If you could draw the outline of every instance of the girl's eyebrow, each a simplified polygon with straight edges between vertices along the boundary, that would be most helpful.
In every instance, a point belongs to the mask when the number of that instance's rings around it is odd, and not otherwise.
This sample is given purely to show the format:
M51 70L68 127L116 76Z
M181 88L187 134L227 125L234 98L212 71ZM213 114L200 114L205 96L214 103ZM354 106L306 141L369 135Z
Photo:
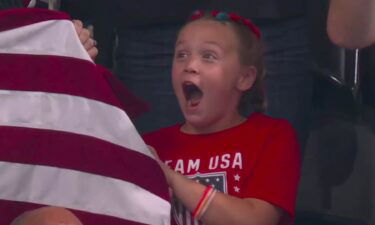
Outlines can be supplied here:
M223 50L223 47L218 43L214 41L207 41L203 43L211 45L213 45L218 48L222 50Z
M207 44L212 45L222 50L223 50L223 47L218 43L214 41L205 41L204 44ZM186 41L182 40L178 40L175 45L175 48L181 45L185 44Z
M215 45L219 47L221 47L217 42L213 41L206 41L203 43Z

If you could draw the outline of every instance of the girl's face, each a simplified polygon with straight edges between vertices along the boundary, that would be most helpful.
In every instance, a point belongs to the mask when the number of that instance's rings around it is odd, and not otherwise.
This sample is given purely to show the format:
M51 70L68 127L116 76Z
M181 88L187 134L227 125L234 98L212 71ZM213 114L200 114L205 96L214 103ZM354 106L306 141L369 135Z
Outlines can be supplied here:
M179 34L175 48L175 54L173 62L172 75L173 86L186 122L182 129L189 133L209 133L219 131L237 125L243 118L239 115L238 108L238 104L243 92L251 87L255 80L256 72L254 67L241 65L238 54L240 46L234 30L230 25L208 20L197 20L186 25Z

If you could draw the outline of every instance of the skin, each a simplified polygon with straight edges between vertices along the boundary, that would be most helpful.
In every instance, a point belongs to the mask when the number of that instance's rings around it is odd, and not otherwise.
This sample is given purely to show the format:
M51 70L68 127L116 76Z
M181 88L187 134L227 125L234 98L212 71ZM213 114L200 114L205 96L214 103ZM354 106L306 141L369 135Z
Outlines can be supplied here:
M194 134L204 134L224 130L242 123L245 119L239 113L237 107L242 93L252 87L256 77L256 69L251 66L246 66L239 63L238 50L240 46L232 27L213 21L198 20L189 24L183 28L178 37L172 71L173 86L186 120L182 128L182 132ZM243 225L276 225L283 215L283 211L275 206L263 200L251 198L243 199L221 193L217 193L202 218L203 223L210 225ZM174 171L158 160L164 172L168 183L174 194L184 206L193 211L198 203L206 186L193 181ZM192 107L185 98L182 88L183 82L191 82L202 88L203 96L198 106ZM152 149L153 154L157 157L156 152Z
M79 20L72 20L73 23L78 36L82 44L91 58L94 60L98 54L98 50L96 47L96 41L91 37L93 36L91 32L87 29L83 27L83 23Z
M252 87L256 77L256 69L252 66L241 65L239 59L238 51L239 45L232 27L212 21L197 21L189 24L181 31L176 44L175 55L172 70L172 79L175 92L186 121L183 127L184 132L197 134L202 133L210 133L226 129L237 125L246 120L241 116L238 110L238 104L243 92ZM202 99L197 107L191 107L184 94L182 86L184 82L190 82L195 84L202 90L203 94Z
M333 43L339 46L351 49L367 47L375 43L375 0L330 0L329 13L328 12L327 28L328 34Z
M26 212L21 215L14 220L11 225L83 225L79 220L73 213L66 209L58 207L43 207L38 209Z

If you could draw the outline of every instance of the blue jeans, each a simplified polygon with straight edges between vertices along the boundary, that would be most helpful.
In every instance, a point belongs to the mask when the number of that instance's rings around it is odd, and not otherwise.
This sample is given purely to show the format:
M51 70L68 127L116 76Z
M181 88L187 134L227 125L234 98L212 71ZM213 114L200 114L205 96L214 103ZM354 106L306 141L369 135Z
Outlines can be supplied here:
M115 73L134 94L150 103L150 111L144 114L134 121L135 125L140 132L147 132L178 123L183 121L183 117L178 105L177 99L174 94L172 87L171 76L172 61L174 52L174 46L177 33L181 25L175 25L171 26L164 26L129 29L118 32L118 41L115 53Z

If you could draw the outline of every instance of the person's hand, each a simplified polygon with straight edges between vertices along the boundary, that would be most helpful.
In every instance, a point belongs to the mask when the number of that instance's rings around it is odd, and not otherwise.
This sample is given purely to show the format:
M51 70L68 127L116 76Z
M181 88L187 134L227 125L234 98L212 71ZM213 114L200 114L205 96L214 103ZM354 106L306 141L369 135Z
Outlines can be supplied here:
M92 34L89 30L83 27L83 23L79 20L74 20L72 21L76 30L78 36L82 44L93 61L98 54L98 50L96 46L96 41L93 39Z

